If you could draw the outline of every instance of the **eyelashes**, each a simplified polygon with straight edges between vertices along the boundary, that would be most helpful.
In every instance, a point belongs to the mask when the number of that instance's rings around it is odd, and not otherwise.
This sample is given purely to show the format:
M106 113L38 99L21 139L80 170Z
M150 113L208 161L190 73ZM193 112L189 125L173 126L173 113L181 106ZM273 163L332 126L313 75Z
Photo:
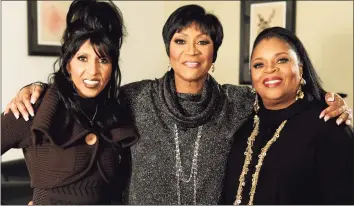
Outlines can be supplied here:
M173 41L177 44L185 44L185 41L181 39L176 39Z
M80 61L86 62L87 61L87 57L83 56L79 56L76 58Z
M289 58L281 58L277 60L276 63L279 64L285 64L291 61L290 60ZM257 69L260 68L261 68L265 65L262 63L255 63L254 65L253 63L253 68Z
M110 60L106 57L101 57L103 58L99 58L98 61L99 63L106 64L110 63ZM78 60L82 62L87 62L88 60L89 59L85 56L81 55L77 57Z
M186 41L182 39L176 39L173 41L177 44L181 45L186 44ZM202 45L206 45L210 44L210 41L206 40L200 40L202 41L198 41L197 44Z
M278 63L282 63L280 64L284 63L288 63L290 60L287 58L281 58L276 62Z

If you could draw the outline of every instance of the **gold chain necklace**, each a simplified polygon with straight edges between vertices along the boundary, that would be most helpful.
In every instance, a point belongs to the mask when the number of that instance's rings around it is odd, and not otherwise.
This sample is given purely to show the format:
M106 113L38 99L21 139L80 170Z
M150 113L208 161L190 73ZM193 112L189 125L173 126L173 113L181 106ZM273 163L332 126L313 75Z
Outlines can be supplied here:
M241 204L243 188L245 185L245 177L247 174L249 170L249 164L251 163L252 157L252 153L253 153L252 149L255 139L259 132L259 125L260 121L258 116L256 115L255 114L254 121L254 128L250 136L247 141L247 146L245 154L245 160L239 180L239 184L235 202L234 201L234 205L239 205ZM256 190L258 179L262 164L266 155L266 153L269 149L272 144L279 138L279 135L281 131L285 125L287 121L285 119L277 129L273 136L261 150L261 152L258 156L258 160L254 174L252 174L252 184L250 192L250 198L248 204L249 205L253 205L254 197Z

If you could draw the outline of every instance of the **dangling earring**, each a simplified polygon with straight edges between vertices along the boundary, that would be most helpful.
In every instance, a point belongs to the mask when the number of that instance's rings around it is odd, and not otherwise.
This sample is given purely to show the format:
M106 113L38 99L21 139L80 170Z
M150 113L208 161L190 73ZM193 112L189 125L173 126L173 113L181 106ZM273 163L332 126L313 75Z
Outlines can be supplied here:
M212 63L211 68L212 72L216 71L215 70L215 66L214 63Z
M251 92L255 94L255 100L253 104L253 107L256 114L257 114L260 108L258 99L258 95L255 89L253 87L251 91L253 91Z
M304 78L301 78L300 83L300 85L297 91L295 100L302 99L304 98L304 92L302 90L302 86L306 85L306 80L305 82Z
M170 62L169 63L167 69L169 72L172 68L172 66Z

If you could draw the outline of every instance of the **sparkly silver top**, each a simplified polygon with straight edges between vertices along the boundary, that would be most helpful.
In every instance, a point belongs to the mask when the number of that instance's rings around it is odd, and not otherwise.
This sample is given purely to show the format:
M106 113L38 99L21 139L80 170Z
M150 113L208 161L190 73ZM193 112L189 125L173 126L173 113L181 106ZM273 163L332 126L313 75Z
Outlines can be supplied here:
M219 85L210 75L200 96L176 93L174 83L173 72L167 72L163 78L154 80L146 80L125 85L121 91L127 99L131 108L140 139L136 144L131 147L132 157L132 176L124 198L124 204L132 204L136 205L143 204L178 204L179 195L181 204L204 204L218 204L221 193L226 161L230 148L233 135L252 112L252 102L254 98L249 88L245 86ZM194 181L180 181L177 185L176 168L176 158L175 125L177 125L178 133L180 163L186 178L190 175L195 148L195 143L198 136L198 128L202 128L198 148L196 184L194 189Z

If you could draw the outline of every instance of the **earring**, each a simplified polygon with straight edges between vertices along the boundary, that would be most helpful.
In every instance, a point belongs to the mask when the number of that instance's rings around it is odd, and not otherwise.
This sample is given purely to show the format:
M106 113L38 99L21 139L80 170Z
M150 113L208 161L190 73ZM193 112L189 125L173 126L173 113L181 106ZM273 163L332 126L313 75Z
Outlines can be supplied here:
M304 92L302 90L302 86L306 85L306 81L302 78L301 77L300 84L300 85L297 91L296 95L295 100L302 99L304 98Z
M257 114L260 108L258 99L258 95L255 89L253 87L251 91L253 91L251 92L255 94L255 100L253 104L253 107L256 114Z
M214 63L212 63L211 68L212 72L216 71L215 70L215 66Z
M172 66L170 62L169 63L167 69L169 72L172 68Z
M302 86L306 85L306 82L304 78L301 78L300 83Z

